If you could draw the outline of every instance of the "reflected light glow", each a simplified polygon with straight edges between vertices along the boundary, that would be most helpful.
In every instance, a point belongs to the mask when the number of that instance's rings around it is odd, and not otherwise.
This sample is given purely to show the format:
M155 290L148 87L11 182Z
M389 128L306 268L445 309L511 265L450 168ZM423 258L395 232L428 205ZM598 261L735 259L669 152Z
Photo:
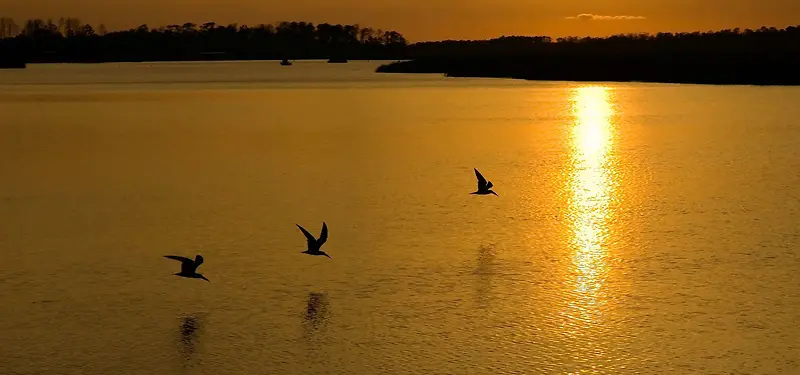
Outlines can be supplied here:
M575 120L571 136L571 151L572 157L569 181L570 193L569 218L572 231L571 241L575 299L572 306L576 311L571 315L579 327L587 328L597 322L603 301L602 296L602 289L608 270L606 262L608 250L605 243L609 230L609 219L611 215L609 204L613 186L613 167L608 154L613 142L613 129L609 118L614 114L609 99L611 88L592 86L577 88L572 97L572 113Z

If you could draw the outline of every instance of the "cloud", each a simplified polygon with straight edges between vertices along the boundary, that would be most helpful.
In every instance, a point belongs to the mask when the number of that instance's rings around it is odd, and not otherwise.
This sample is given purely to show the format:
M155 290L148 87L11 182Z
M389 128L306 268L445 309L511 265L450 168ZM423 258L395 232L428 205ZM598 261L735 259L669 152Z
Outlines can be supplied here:
M566 19L571 20L593 21L597 21L632 20L642 20L647 18L642 16L618 15L612 16L589 14L584 14L586 13L575 16L566 17Z

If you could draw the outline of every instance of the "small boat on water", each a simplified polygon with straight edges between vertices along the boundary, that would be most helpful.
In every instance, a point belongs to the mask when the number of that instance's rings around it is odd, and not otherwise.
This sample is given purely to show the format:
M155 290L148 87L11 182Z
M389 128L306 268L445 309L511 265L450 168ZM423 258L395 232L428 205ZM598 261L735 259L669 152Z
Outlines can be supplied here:
M280 65L285 66L289 66L293 64L289 61L290 60L285 59L283 59L280 63Z

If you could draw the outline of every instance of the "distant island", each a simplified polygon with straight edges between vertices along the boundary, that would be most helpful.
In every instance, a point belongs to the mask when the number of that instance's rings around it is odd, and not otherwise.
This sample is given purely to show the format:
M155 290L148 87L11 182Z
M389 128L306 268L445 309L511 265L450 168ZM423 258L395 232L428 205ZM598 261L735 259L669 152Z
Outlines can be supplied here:
M508 37L479 41L449 41L420 43L409 46L410 61L400 61L379 67L376 72L389 73L441 73L451 77L485 77L564 81L597 81L719 84L800 85L800 26L781 29L763 27L756 30L725 30L714 32L639 34L619 35L603 38L580 38L574 37L553 39L545 36L529 37Z
M144 25L128 30L107 32L102 24L96 28L75 18L62 18L57 21L37 19L28 20L21 27L8 17L0 17L0 64L17 65L22 61L29 63L90 63L156 61L303 59L332 59L336 61L351 59L406 59L407 41L400 33L355 25L314 24L306 22L282 22L252 26L231 24L222 26L212 22L200 24L188 23L152 28Z
M75 18L62 18L57 21L32 19L19 26L10 18L0 16L0 68L24 68L27 63L80 63L213 60L285 60L316 59L328 60L333 63L351 60L393 60L397 61L377 68L379 73L437 73L452 77L484 77L566 81L598 81L721 84L800 85L800 27L719 30L706 32L613 35L609 37L584 37L512 36L486 40L452 40L409 44L400 32L350 25L314 24L306 22L282 22L254 26L185 23L153 28L143 25L133 29L109 32L100 24L96 28Z

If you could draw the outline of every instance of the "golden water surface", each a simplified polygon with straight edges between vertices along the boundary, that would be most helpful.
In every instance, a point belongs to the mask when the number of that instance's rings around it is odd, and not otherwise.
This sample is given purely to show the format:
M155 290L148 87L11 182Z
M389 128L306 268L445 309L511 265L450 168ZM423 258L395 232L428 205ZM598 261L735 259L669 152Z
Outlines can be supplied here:
M592 84L478 79L448 79L431 75L377 75L374 62L329 65L322 62L299 62L289 68L272 62L34 65L23 71L0 72L0 374L788 374L800 372L799 294L800 186L800 90L794 88L596 83ZM333 259L301 255L307 243L295 223L317 235L324 220L330 230L325 249ZM205 256L200 271L212 282L173 277L180 267L166 255ZM476 187L474 167L493 183L499 197L469 195Z

